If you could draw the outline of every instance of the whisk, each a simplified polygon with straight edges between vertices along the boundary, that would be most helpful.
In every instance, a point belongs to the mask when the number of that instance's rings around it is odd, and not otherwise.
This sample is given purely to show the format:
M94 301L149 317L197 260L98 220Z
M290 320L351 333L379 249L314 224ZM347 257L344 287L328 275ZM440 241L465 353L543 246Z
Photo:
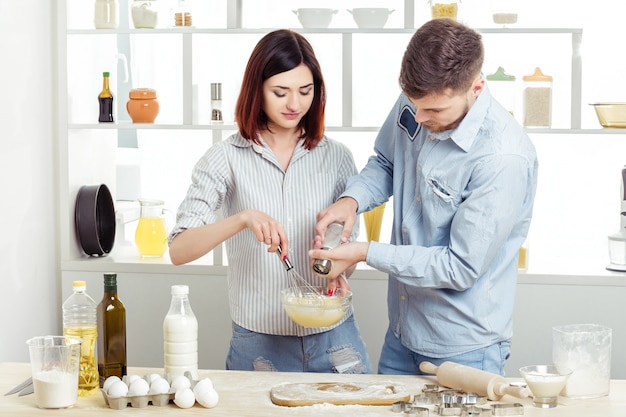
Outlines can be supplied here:
M294 295L301 296L306 293L311 294L318 296L322 295L318 289L312 285L301 275L294 269L293 265L287 257L283 258L282 253L282 249L279 245L276 252L279 257L285 268L289 279L289 287L293 289Z

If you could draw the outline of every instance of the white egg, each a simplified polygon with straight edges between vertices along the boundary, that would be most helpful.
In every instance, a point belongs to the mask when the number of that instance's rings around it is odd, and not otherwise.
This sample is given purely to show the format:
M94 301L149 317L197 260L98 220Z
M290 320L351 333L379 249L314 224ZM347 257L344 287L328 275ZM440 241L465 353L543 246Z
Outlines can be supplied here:
M215 389L211 388L210 390L205 390L201 391L196 394L196 399L199 404L206 408L213 408L218 404L219 400L219 395Z
M119 398L127 395L129 387L121 380L119 381L114 381L110 386L107 392L108 396L112 398Z
M175 392L174 402L178 407L183 408L192 408L195 403L195 397L193 392L190 388L186 388Z
M150 387L147 381L143 379L140 378L135 380L130 384L128 391L128 395L135 396L144 395L148 394Z
M154 373L146 376L146 378L149 384L150 384L155 380L160 378L164 378L161 375Z
M136 375L126 375L121 379L129 386L136 380L141 378L140 376Z
M198 392L206 391L210 390L214 388L212 381L208 378L204 378L197 382L193 389L194 393L198 398Z
M187 377L183 375L178 375L180 376L175 377L171 384L171 387L174 392L178 391L185 388L190 388L191 386L191 381Z
M170 386L167 380L163 378L158 378L153 381L150 385L150 389L149 393L152 394L164 394L169 392L170 388Z
M120 381L122 380L117 376L109 376L105 381L102 388L104 391L108 393L108 391L109 387L115 382Z

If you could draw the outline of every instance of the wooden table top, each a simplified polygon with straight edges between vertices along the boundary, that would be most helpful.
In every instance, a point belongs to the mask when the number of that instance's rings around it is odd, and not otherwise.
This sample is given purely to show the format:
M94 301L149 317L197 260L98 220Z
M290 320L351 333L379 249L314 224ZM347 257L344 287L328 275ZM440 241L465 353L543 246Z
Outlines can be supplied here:
M321 416L400 416L405 414L393 412L391 406L339 405L324 404L296 407L279 406L272 403L269 393L272 387L285 383L319 382L391 383L405 386L412 395L420 394L425 384L436 384L435 377L413 376L325 374L307 373L253 372L214 370L199 370L199 378L210 377L219 396L219 403L215 408L207 409L196 403L192 408L182 409L171 403L163 406L130 407L120 410L109 408L100 392L93 396L79 398L76 405L68 409L56 410L37 409L33 395L18 397L17 394L8 396L2 395L30 376L30 365L26 363L6 363L0 363L0 414L4 416L26 415L31 416L45 415L64 416L124 416L161 415L229 417ZM580 400L559 397L559 405L555 408L546 410L533 407L531 400L505 396L499 403L523 403L525 416L539 416L596 417L626 416L626 380L612 380L610 395L594 399ZM163 374L163 368L149 368L129 367L128 373L142 376L154 373ZM437 416L433 405L430 411L430 416ZM520 381L520 378L510 378L511 381ZM494 403L490 401L484 406Z

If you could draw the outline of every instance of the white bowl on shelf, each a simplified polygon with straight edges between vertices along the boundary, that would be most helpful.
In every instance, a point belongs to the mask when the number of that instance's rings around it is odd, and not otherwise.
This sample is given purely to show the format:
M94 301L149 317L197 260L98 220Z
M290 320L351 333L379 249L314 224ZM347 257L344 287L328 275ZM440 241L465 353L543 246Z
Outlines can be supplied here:
M348 9L346 10L352 14L355 22L359 28L383 28L387 21L389 15L395 10L386 8L353 8L352 10Z
M338 12L338 10L327 8L300 8L296 10L292 10L297 17L304 28L328 28L332 19L332 16Z

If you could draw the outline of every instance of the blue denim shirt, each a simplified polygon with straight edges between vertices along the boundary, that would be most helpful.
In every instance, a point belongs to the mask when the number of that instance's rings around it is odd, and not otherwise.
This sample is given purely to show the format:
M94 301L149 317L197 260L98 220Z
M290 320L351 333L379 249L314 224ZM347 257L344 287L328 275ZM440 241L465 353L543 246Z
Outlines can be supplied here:
M519 249L528 232L536 189L538 162L533 144L522 127L484 88L458 128L435 135L416 122L414 106L404 95L400 96L380 130L375 143L375 153L360 174L350 179L343 195L355 198L359 205L359 213L366 211L393 197L394 220L390 244L371 242L366 260L367 264L388 274L388 302L390 327L406 347L420 354L432 357L448 357L488 346L512 338L512 316L517 277L517 264Z

